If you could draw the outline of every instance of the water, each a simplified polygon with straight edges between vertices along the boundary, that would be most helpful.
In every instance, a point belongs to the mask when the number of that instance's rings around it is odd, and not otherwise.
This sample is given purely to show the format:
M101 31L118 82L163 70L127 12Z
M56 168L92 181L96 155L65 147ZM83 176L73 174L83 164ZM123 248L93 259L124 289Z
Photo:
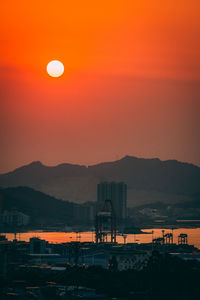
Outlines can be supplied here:
M72 241L89 242L94 241L95 237L95 233L91 231L89 232L83 232L79 233L71 232L55 232L33 231L17 234L17 239L22 241L26 241L28 242L30 238L34 237L38 237L47 241L50 243L63 243ZM163 228L161 229L153 228L150 229L143 229L144 234L127 234L126 243L133 243L135 242L140 243L150 243L152 240L152 230L153 232L153 238L156 238L162 236L162 230L165 230L165 233L173 232L169 229ZM180 233L184 233L188 234L188 243L200 248L200 228L179 228L173 230L174 238L174 242L178 244L178 236ZM15 236L13 233L6 233L7 240L13 240ZM124 243L124 240L122 236L117 236L117 243Z

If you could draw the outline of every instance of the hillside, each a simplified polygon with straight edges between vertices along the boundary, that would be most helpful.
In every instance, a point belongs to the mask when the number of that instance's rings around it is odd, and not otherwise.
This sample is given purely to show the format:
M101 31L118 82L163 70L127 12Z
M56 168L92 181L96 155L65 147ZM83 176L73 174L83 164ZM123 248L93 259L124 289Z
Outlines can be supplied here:
M1 209L2 211L6 210L10 210L14 208L30 216L32 225L42 224L49 225L53 225L58 223L71 224L73 221L73 212L74 204L67 201L63 201L47 195L27 187L18 187L12 188L0 189Z
M69 200L73 202L81 203L89 201L96 201L96 185L101 181L124 181L128 187L128 206L135 206L158 201L169 202L190 201L194 194L200 193L200 168L194 165L173 160L166 161L162 161L158 159L145 159L128 156L113 162L102 163L88 167L84 166L69 164L63 164L53 167L43 165L41 162L34 162L28 165L19 168L9 173L0 175L0 187L25 186L33 188L58 198Z

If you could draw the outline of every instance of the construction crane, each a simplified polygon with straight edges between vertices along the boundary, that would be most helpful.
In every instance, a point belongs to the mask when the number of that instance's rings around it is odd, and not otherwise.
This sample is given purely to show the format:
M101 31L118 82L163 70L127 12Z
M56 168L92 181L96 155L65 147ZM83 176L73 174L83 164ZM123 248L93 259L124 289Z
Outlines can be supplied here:
M101 211L97 213L95 223L95 235L96 243L100 243L109 242L109 235L111 244L116 242L116 218L112 204L111 200L105 200L103 207Z

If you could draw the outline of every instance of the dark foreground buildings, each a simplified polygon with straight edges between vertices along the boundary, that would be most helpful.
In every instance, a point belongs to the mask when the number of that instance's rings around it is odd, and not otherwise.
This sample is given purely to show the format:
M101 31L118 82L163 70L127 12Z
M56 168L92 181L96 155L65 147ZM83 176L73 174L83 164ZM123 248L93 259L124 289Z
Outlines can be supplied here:
M111 200L114 210L115 213L118 220L123 220L126 218L127 202L127 185L123 182L102 182L97 185L97 197L98 207L101 209L106 199L107 200Z
M5 300L13 299L20 300L36 299L41 300L76 300L80 299L91 300L99 299L106 300L157 300L199 299L199 288L200 266L199 260L200 254L199 249L187 244L176 244L171 242L166 239L157 241L149 244L134 244L101 243L97 244L90 242L71 242L59 244L49 243L38 238L33 238L28 242L14 240L13 242L8 241L5 236L0 236L0 299Z

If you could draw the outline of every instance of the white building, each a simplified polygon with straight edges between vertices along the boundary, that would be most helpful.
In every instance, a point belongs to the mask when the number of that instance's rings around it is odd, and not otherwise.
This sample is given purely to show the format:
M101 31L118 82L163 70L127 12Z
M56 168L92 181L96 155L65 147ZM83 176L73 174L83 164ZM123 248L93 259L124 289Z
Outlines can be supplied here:
M5 210L1 215L1 221L4 225L5 224L13 226L21 226L29 224L30 218L29 216L21 212L16 210L17 209L14 209L10 211Z
M130 250L126 250L118 249L110 252L110 257L109 264L113 264L117 270L122 271L130 269L138 270L138 271L143 269L143 268L147 266L149 260L152 254L151 251L146 251Z

